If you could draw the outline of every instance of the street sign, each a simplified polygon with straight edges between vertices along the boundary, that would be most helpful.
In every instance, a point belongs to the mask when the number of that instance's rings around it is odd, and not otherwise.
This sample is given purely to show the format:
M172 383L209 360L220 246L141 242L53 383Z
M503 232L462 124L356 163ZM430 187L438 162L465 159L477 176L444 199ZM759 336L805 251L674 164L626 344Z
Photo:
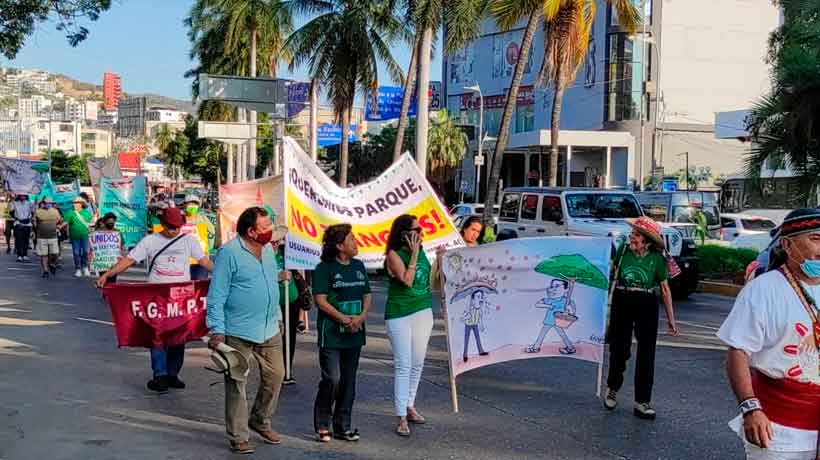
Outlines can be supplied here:
M317 138L319 146L326 147L341 144L342 140L342 128L340 124L329 124L325 123L318 126ZM357 135L356 137L357 128L357 124L351 124L348 133L348 140L352 143L357 141Z
M245 77L199 74L199 97L205 100L218 100L247 109L271 114L274 118L285 118L287 114L288 92L288 80L263 78L249 78Z
M221 142L241 144L246 142L251 139L256 138L257 126L248 123L232 122L224 122L198 121L198 137L217 140Z
M476 155L474 158L474 165L477 166L483 166L484 164L485 159L484 155Z

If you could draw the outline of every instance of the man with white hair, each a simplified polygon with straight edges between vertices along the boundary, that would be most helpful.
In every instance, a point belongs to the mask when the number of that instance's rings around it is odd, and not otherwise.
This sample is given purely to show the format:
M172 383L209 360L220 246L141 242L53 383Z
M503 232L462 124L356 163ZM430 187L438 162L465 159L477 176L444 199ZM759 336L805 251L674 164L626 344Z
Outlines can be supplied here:
M817 354L820 341L820 310L817 302L820 298L820 212L816 209L798 209L788 215L780 228L781 246L787 255L783 265L752 280L737 297L734 307L716 335L729 346L727 365L729 381L739 403L739 415L729 424L744 441L747 459L815 460L818 444L818 429L820 425L820 361Z

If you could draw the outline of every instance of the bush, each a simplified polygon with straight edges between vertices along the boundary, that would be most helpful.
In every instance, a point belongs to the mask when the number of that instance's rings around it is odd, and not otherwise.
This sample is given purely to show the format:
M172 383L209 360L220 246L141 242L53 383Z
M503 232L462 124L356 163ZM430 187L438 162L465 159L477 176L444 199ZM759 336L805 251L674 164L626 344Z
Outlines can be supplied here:
M696 254L699 259L699 268L701 273L701 277L715 279L734 279L740 275L741 279L745 271L746 266L757 258L758 253L754 250L745 248L733 248L711 244L707 244L696 248Z

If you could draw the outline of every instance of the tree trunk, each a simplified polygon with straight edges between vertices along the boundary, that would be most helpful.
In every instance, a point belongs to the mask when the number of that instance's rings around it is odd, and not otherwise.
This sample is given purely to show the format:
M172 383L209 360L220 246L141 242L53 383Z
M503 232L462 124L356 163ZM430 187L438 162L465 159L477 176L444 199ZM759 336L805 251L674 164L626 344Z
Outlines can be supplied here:
M278 63L278 53L272 52L269 57L269 72L270 78L274 79L278 78L277 77L278 68L277 70Z
M257 148L256 137L250 139L249 146L247 172L248 179L252 180L256 178L257 154ZM255 78L257 75L257 44L258 32L254 27L251 31L250 69L250 77ZM257 115L256 111L249 111L249 122L254 126L253 130L258 130L255 126L257 119Z
M431 27L424 28L418 55L419 67L417 101L416 150L416 160L420 170L425 173L427 169L427 151L429 119L429 102L428 91L430 75L430 65L433 31Z
M561 82L562 78L562 72L559 68L557 81L555 85L553 105L551 119L551 151L549 163L548 183L550 187L557 187L559 147L560 119L564 89ZM569 161L565 167L570 168ZM565 186L570 186L568 182Z
M394 147L393 162L397 162L401 156L405 131L409 122L409 118L408 114L412 98L413 88L415 87L418 63L418 53L421 40L417 39L414 43L413 49L404 85L404 92L400 116L397 127L396 140Z
M351 107L348 107L343 110L342 117L342 134L339 163L339 186L344 188L347 187L349 153L349 141L348 132L350 125L350 113Z
M497 191L503 159L503 153L507 146L509 138L511 121L516 105L518 93L532 46L534 35L542 15L542 9L537 9L530 14L522 40L518 59L515 67L512 81L508 91L500 128L491 164L485 200L484 213L482 217L486 225L491 225L493 221L493 206L497 198ZM483 132L483 127L480 127L479 133Z

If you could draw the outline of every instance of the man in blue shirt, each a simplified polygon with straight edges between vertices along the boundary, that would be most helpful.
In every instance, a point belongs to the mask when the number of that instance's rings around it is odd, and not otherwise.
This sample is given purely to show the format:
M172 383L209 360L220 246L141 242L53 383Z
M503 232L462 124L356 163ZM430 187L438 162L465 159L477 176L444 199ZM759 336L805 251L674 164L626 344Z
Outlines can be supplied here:
M528 353L536 353L540 352L543 341L545 337L550 330L554 329L561 339L564 345L559 351L561 354L568 355L576 353L576 349L567 335L564 328L556 324L556 314L574 314L574 306L568 299L567 292L569 283L565 280L556 278L552 280L550 286L547 290L547 297L540 300L535 306L537 308L544 308L548 311L546 311L541 330L535 342L525 350Z
M252 355L259 364L261 382L249 418L246 395L246 382L225 377L226 429L232 451L238 453L253 453L254 449L249 442L249 429L257 432L267 444L280 444L280 437L271 427L270 419L276 408L285 371L283 362L278 282L289 279L289 273L277 265L275 253L270 244L273 233L272 215L260 207L250 207L242 213L237 222L237 237L225 244L217 254L208 295L207 324L211 331L210 347L215 350L218 344L224 343L239 351L249 362Z

